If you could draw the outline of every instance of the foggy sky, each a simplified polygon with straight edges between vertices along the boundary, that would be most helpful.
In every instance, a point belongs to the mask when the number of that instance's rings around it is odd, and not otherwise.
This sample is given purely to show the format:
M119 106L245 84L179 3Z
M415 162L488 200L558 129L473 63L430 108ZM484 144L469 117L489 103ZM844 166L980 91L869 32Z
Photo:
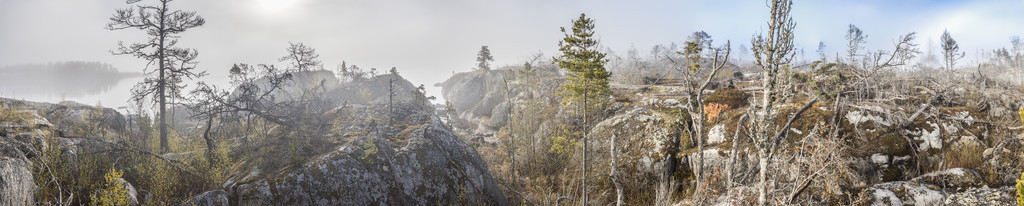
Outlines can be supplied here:
M540 0L509 1L473 0L406 1L390 0L297 0L295 5L275 11L266 9L256 0L179 0L172 3L172 8L196 11L208 21L205 26L185 32L179 46L199 49L199 68L211 72L209 79L223 79L232 63L276 63L277 58L284 55L288 42L302 42L316 49L326 67L333 71L343 60L366 69L374 67L384 71L396 66L400 73L414 83L427 85L429 95L440 96L440 90L431 86L457 72L469 71L475 64L475 55L481 45L488 45L498 66L519 64L532 54L542 51L547 59L557 53L557 42L562 37L558 27L566 26L583 11L596 21L596 32L603 45L623 53L632 47L645 52L653 45L681 42L693 31L703 30L713 36L716 45L731 39L735 49L741 44L749 46L750 36L763 30L768 13L764 1L752 0L676 1L654 0L621 1L567 0L560 1ZM1024 1L962 1L916 0L819 1L797 0L794 4L797 46L805 48L808 57L813 57L819 40L827 45L831 55L843 48L847 24L856 24L868 34L867 49L890 49L897 36L914 31L919 33L918 43L926 47L929 39L937 43L943 29L948 29L968 55L967 61L973 61L976 51L1009 46L1009 36L1024 34ZM39 63L74 60L109 62L123 71L140 71L145 65L145 61L127 56L114 56L109 53L119 40L130 42L145 40L140 30L107 31L103 28L116 8L126 8L124 1L104 0L0 0L0 65Z

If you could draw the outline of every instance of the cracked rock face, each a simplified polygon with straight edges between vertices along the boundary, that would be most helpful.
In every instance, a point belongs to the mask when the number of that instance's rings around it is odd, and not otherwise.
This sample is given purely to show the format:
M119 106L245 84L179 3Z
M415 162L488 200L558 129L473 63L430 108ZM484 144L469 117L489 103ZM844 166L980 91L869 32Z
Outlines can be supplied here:
M19 151L15 146L8 142L0 142L0 205L30 205L35 202L34 195L36 188L32 174L30 170L31 164L24 154Z
M470 204L503 205L508 203L482 160L472 148L434 120L412 137L404 147L396 149L391 147L382 137L373 134L361 137L332 152L305 163L302 167L282 175L261 179L244 179L233 185L229 185L228 193L234 196L240 205L335 205L344 204L361 205Z

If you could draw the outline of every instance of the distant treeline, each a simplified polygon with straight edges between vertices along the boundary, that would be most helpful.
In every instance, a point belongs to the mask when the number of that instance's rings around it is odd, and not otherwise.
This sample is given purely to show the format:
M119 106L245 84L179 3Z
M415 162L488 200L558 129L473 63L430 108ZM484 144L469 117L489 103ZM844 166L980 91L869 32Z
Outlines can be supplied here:
M117 68L107 63L88 61L65 61L63 62L53 62L42 64L26 64L0 67L0 75L5 78L10 76L21 77L32 76L32 77L69 78L96 77L111 78L117 78L139 76L142 74L137 72L125 73L119 72Z

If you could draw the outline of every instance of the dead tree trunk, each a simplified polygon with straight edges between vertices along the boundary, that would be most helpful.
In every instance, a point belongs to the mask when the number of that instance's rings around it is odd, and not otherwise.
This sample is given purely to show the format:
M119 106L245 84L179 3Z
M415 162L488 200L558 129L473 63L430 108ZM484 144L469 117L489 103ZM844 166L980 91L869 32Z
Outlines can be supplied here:
M618 167L618 157L616 144L617 140L616 135L612 134L611 147L610 149L612 161L611 172L610 176L616 191L616 206L622 206L624 203L624 187L621 179L619 175L617 167Z

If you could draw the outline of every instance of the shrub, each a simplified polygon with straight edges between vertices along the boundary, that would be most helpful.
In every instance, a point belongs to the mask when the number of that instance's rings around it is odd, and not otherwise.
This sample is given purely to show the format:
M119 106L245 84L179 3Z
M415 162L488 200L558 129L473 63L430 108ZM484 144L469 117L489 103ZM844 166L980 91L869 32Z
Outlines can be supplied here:
M129 198L127 195L127 191L126 186L119 181L124 173L113 168L112 167L104 176L105 183L101 191L96 192L91 195L91 198L93 205L102 205L106 206L111 205L129 205Z
M367 164L375 164L374 157L377 154L378 150L377 146L374 143L372 138L368 137L364 140L363 145L364 149L363 151L363 155L361 159Z
M724 104L715 103L711 103L704 107L705 113L706 113L708 118L707 122L714 122L721 113L731 108L729 107L731 106Z
M1020 107L1022 108L1019 108L1019 115L1021 119L1023 125L1024 123L1024 107Z
M1016 185L1015 186L1017 190L1017 205L1020 206L1024 206L1024 173L1022 173L1021 178L1016 181Z
M979 168L983 163L983 152L986 148L980 144L972 143L954 144L952 148L944 153L943 154L943 166L946 168L968 168L972 169Z

